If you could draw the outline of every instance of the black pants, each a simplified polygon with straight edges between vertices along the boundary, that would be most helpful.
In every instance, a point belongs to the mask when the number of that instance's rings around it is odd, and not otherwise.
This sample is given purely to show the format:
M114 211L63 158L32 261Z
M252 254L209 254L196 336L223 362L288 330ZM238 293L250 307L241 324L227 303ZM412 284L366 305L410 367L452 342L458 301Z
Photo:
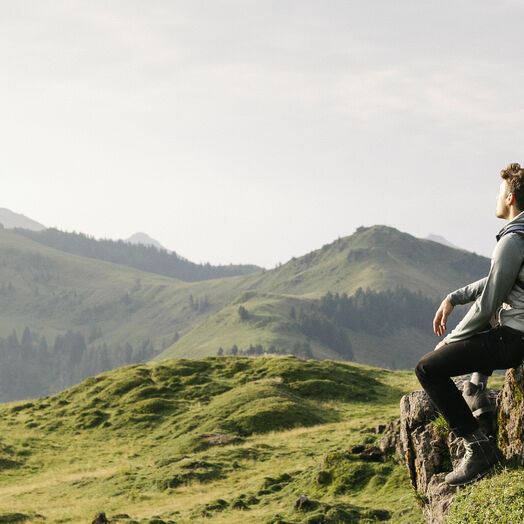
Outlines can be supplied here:
M522 362L524 355L524 333L505 326L499 326L488 331L477 334L466 340L450 343L435 351L428 353L421 358L415 369L416 374L421 384L456 435L462 437L477 429L478 425L460 392L450 377L461 375L473 372L480 372L489 376L496 369L506 369L516 367Z

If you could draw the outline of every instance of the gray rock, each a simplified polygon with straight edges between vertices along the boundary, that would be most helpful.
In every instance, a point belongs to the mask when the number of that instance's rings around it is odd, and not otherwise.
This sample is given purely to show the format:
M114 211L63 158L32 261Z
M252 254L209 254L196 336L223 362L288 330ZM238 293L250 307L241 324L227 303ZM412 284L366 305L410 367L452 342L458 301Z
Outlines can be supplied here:
M464 449L461 441L451 432L433 423L438 414L430 399L424 391L420 390L404 396L400 403L400 419L389 426L377 445L385 455L394 456L405 462L408 468L412 485L417 492L425 520L429 524L440 524L444 522L446 513L460 489L448 486L444 481L446 473L456 467L463 457ZM505 457L524 465L524 364L516 368L507 371L503 388L500 393L488 389L489 397L497 406L496 416L482 415L480 421L482 429L488 434L497 438L498 445ZM462 389L465 378L455 378L455 384Z
M498 445L505 458L510 460L514 460L524 466L524 437L523 433L524 419L524 363L517 368L508 370L506 373L504 385L499 395L497 403L498 407Z
M433 422L437 418L438 414L429 397L424 391L420 390L405 396L401 399L400 406L399 436L401 452L405 458L413 488L418 492L425 520L430 524L440 524L444 522L446 513L452 502L458 493L458 489L447 485L444 481L445 475L455 467L463 457L464 449L461 441L451 432ZM454 381L461 390L464 379L459 378ZM496 392L489 394L495 399ZM389 437L389 441L393 442L393 437Z
M397 420L389 424L380 440L377 443L377 447L381 450L385 457L391 457L400 463L404 463L405 459L400 438L400 419Z

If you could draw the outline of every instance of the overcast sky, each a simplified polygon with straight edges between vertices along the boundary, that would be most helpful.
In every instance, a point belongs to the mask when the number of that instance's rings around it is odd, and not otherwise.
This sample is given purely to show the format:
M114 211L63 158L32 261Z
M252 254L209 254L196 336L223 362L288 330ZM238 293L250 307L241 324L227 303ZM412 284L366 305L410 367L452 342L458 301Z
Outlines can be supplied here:
M3 188L0 205L47 225L107 238L124 238L142 230L193 262L252 263L270 267L354 232L359 225L386 224L418 236L440 234L456 245L490 256L495 234L504 223L493 216L501 169L511 162L524 162L524 3L515 1L232 0L50 1L0 0L0 174Z

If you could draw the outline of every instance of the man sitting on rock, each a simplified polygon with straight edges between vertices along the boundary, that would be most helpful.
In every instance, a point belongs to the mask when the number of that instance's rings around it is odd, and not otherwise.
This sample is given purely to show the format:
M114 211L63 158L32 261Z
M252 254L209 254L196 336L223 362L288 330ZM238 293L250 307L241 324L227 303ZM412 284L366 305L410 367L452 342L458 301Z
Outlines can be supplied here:
M466 453L459 466L444 479L452 486L461 486L475 481L487 473L498 461L496 448L480 428L476 417L492 409L486 390L487 379L495 369L504 369L516 367L522 362L524 354L524 170L516 162L501 171L502 180L496 206L496 216L508 221L497 236L497 244L494 251L488 276L451 293L442 302L434 318L433 327L436 334L441 336L446 329L447 318L457 304L474 303L457 327L435 347L434 351L423 356L416 366L416 374L421 384L456 436L463 438ZM462 395L450 377L473 373L471 381L466 383ZM493 328L489 325L493 316L499 324Z

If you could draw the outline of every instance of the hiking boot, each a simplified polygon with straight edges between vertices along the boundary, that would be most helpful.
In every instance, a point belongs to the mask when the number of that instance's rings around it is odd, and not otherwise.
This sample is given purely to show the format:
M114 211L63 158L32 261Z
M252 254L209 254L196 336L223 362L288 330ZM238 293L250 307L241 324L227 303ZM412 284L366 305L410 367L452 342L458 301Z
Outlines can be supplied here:
M445 477L445 482L452 486L462 486L474 482L484 476L493 466L499 462L496 448L482 431L478 430L464 438L465 455L456 469Z
M464 383L462 395L468 406L472 412L473 416L477 418L483 414L492 412L496 409L493 403L492 403L486 390L486 387L484 383L477 385L468 381Z

